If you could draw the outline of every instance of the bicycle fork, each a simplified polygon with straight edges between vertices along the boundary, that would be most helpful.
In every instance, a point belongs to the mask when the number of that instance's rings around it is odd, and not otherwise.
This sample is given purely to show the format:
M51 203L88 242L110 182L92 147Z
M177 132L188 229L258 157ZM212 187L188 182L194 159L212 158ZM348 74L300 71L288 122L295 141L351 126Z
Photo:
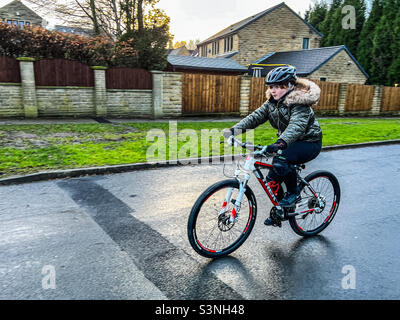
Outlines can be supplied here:
M220 215L225 214L226 210L226 208L230 202L232 202L234 206L232 210L230 215L229 222L232 223L236 222L238 220L243 196L246 191L246 187L248 182L250 178L250 174L246 174L244 179L242 180L244 181L239 181L239 192L237 198L231 200L232 195L234 188L229 188L224 202L223 203L222 208L220 212Z

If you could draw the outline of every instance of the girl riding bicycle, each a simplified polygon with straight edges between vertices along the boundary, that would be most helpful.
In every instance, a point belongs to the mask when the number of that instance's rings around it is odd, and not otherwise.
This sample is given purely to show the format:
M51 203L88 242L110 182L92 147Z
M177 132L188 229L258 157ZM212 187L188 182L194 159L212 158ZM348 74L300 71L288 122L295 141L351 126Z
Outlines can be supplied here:
M279 183L284 182L288 193L278 202L280 206L286 208L294 206L299 195L299 191L297 187L297 177L294 165L308 162L316 158L322 150L322 132L312 108L320 99L320 88L313 82L306 79L298 79L295 68L291 66L274 68L266 77L266 83L269 87L267 91L267 101L259 108L230 129L223 132L226 138L243 133L247 130L253 129L268 121L277 131L278 138L275 143L268 146L267 152L272 154L282 149L282 154L273 158L273 169L269 173L269 178ZM273 225L274 221L269 217L264 224Z

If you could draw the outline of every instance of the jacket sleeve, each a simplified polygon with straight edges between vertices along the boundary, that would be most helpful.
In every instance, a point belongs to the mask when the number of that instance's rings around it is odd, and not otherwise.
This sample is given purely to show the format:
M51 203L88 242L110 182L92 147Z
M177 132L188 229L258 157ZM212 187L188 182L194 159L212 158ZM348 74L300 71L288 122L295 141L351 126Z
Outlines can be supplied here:
M302 105L297 105L292 108L292 110L288 126L279 138L283 140L289 145L303 137L306 132L308 124L312 115L311 107Z
M232 128L234 131L236 136L237 134L243 133L247 130L253 129L264 123L269 120L268 101L267 101L259 108L242 120Z

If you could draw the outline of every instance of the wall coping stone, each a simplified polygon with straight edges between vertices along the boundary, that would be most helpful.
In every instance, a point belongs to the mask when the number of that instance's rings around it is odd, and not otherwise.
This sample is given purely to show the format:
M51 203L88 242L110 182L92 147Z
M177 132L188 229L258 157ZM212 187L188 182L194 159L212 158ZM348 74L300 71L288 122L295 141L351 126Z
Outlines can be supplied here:
M35 58L27 57L19 57L17 58L16 59L16 60L24 62L33 62L37 60Z
M92 66L91 68L94 70L107 70L108 68L109 67L99 66Z

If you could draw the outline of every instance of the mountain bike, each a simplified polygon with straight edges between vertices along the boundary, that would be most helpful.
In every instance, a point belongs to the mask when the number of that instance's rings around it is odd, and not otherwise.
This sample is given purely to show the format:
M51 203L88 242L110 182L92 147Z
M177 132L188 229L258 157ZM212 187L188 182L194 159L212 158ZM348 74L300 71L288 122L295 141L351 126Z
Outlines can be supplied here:
M267 147L253 145L231 137L233 144L251 151L248 155L241 155L236 162L236 167L233 179L221 181L212 185L203 192L194 204L191 210L187 225L189 242L197 253L208 258L222 257L230 254L239 248L246 240L250 234L255 224L258 209L255 195L248 184L251 174L255 175L273 205L270 215L274 222L274 226L281 227L283 221L289 221L291 227L296 234L305 237L315 236L324 230L334 219L340 203L340 186L337 178L331 173L327 171L315 171L303 178L299 173L306 168L304 164L294 166L297 176L299 195L294 206L289 208L279 207L279 200L283 198L285 186L270 179L263 172L273 169L273 164L267 161L281 153L271 154L266 152Z

